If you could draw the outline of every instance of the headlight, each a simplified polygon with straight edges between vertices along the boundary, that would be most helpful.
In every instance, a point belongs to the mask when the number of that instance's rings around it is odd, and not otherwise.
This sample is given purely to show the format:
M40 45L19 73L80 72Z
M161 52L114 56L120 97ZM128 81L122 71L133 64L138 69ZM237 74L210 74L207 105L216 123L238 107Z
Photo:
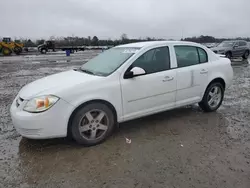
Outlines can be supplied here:
M24 109L22 110L29 112L35 113L38 112L42 112L47 110L53 106L59 99L58 97L50 95L46 96L42 96L36 97L28 101L24 107Z

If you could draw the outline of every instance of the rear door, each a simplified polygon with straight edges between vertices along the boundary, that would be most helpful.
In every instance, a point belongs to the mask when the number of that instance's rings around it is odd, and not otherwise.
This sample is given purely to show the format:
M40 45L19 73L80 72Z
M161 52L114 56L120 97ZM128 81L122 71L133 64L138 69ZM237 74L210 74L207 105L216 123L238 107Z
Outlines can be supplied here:
M241 56L242 47L241 47L239 42L235 42L234 47L233 45L232 53L233 57L237 57Z
M243 56L246 51L247 47L247 43L244 41L239 41L239 52L238 56L241 56L239 57Z
M176 106L181 106L196 102L199 102L202 98L202 94L204 91L204 87L207 85L208 79L209 68L207 63L208 61L208 57L206 52L204 49L193 46L180 45L174 46L177 62L177 81L176 102Z

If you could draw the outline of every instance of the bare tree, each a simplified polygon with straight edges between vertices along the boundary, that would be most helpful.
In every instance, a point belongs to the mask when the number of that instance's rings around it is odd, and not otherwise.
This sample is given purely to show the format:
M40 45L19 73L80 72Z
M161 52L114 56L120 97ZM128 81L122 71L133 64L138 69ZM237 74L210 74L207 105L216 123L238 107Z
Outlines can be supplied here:
M128 39L127 34L125 34L125 33L121 35L121 40L124 41Z

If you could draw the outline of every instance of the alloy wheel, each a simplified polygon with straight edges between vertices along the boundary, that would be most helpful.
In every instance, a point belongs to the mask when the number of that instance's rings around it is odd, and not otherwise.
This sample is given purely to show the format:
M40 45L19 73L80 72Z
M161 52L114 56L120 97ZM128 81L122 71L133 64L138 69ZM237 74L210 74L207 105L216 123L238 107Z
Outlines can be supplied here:
M213 87L212 87L208 95L208 104L212 109L217 107L220 103L222 99L222 91L220 87L216 86L215 86Z
M88 140L94 140L98 139L104 135L108 129L109 121L107 114L104 111L95 109L97 110L93 110L86 112L79 123L79 130L82 137Z

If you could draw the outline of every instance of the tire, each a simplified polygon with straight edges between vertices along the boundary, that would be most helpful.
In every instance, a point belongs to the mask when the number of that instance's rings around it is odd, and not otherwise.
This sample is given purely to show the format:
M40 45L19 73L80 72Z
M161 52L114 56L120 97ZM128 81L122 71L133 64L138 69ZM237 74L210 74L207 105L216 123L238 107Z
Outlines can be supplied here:
M43 48L42 47L41 52L42 54L46 54L47 53L47 49Z
M204 111L207 112L211 112L215 111L221 106L224 96L224 90L225 90L223 86L220 82L215 82L211 84L210 84L206 90L202 100L199 104L200 108ZM211 96L215 93L219 93L221 94L214 95L214 102L211 103L213 100ZM217 88L218 92L216 92L215 88ZM216 100L217 99L219 100ZM212 105L213 104L215 105Z
M231 59L232 57L232 53L230 52L226 52L225 55L228 59Z
M20 55L21 51L22 53L22 48L18 47L15 47L13 51L14 51L16 55Z
M246 50L246 51L242 57L244 59L248 59L249 55L249 50Z
M80 144L86 146L91 146L99 144L106 140L112 133L114 129L115 125L115 116L111 109L109 107L102 103L92 103L84 106L77 111L74 116L71 123L69 128L70 134L75 141ZM101 117L102 115L103 117L98 120L98 117Z
M12 51L8 48L4 47L2 48L2 52L4 56L8 56L11 55Z

